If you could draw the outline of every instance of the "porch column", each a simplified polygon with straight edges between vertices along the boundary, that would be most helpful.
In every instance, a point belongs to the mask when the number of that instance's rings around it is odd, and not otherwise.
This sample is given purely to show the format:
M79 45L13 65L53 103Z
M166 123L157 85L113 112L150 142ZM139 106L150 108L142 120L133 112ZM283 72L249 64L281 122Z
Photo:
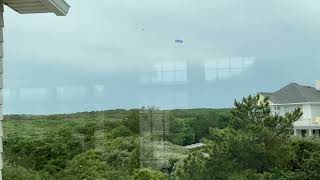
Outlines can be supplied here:
M297 136L297 129L294 129L294 136Z
M315 132L314 136L317 137L319 137L319 129L316 129Z
M312 137L313 136L312 129L308 129L309 135L309 137Z

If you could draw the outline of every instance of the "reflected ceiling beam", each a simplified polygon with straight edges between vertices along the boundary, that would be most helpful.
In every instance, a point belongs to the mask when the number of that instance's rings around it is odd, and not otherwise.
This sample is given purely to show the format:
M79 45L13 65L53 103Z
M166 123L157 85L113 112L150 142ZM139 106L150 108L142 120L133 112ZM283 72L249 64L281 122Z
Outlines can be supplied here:
M58 16L64 16L68 13L70 6L63 0L4 0L4 4L21 14L25 14L42 13L53 13L57 15Z

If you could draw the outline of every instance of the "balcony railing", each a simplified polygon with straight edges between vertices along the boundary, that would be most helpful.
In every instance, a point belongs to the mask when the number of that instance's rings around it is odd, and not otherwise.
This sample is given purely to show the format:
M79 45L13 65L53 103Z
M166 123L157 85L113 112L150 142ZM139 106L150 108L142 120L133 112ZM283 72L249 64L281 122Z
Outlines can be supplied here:
M308 126L320 126L320 117L316 117L316 118L305 119L299 120L293 123L295 127L296 126L305 126L303 127Z

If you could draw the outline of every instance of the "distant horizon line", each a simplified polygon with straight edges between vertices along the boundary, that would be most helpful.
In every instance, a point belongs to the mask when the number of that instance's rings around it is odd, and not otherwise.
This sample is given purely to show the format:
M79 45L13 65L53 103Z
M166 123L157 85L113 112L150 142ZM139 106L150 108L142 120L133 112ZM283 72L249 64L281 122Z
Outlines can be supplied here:
M124 108L116 108L114 109L99 110L93 111L95 110L89 111L81 111L73 112L57 113L39 114L35 114L17 113L7 114L3 114L3 116L12 116L16 115L21 116L42 116L59 115L68 115L84 113L96 113L110 111L122 111L139 110L143 108L132 108L128 109ZM200 109L207 110L228 110L233 108L231 107L224 107L218 108L212 107L210 108L206 107L200 108L200 107L198 108L183 108L165 109L159 109L162 111L166 111L183 110L202 110Z

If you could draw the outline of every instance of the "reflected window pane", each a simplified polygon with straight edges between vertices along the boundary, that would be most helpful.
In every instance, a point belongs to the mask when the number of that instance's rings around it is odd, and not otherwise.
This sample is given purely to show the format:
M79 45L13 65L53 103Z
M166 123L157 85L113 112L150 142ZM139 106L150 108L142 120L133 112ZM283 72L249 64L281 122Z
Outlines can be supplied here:
M187 75L186 71L176 71L175 74L176 72L175 77L176 79L175 80L179 82L182 82L187 81Z
M233 69L242 69L243 67L243 63L242 58L234 58L230 60L230 68Z
M175 66L175 70L178 71L186 71L187 67L186 63L178 62L180 63L176 63Z
M223 70L219 70L218 75L219 80L222 80L227 79L231 77L231 74L229 69L221 69Z
M172 63L164 63L162 66L162 70L165 71L174 71L174 64Z
M217 76L217 71L215 70L206 70L205 75L205 80L209 81L213 80L217 80L218 74Z
M187 66L186 62L165 62L161 63L157 63L153 65L153 71L152 82L155 83L168 83L179 82L183 82L187 81Z
M214 60L205 62L205 79L206 81L221 80L226 80L239 75L244 71L254 64L255 60L254 58L246 58L238 57L240 58L235 57L237 58L222 58L218 60Z
M76 98L85 96L86 92L86 91L85 87L81 86L65 86L63 87L59 87L57 88L57 92L58 98L62 99L63 100L73 100L71 99Z
M47 94L46 89L42 88L24 88L20 90L20 96L22 100L32 101L33 100L38 101L42 100L46 100L47 98Z
M152 82L157 83L157 82L161 82L163 78L162 75L162 71L156 71L153 73Z
M156 63L153 65L153 71L161 71L162 69L162 64Z
M218 62L216 61L212 61L210 62L206 62L205 65L206 70L207 69L212 69L210 70L214 69L217 69L218 68L217 64L218 66Z
M230 60L228 59L222 59L218 61L218 68L221 69L229 69L230 63L229 64Z
M244 69L245 68L247 68L253 65L255 61L255 59L253 58L245 58L243 62Z
M174 71L164 71L163 73L163 77L162 81L165 82L173 82L174 80Z
M232 77L233 76L240 75L242 71L242 69L230 69L230 73Z

